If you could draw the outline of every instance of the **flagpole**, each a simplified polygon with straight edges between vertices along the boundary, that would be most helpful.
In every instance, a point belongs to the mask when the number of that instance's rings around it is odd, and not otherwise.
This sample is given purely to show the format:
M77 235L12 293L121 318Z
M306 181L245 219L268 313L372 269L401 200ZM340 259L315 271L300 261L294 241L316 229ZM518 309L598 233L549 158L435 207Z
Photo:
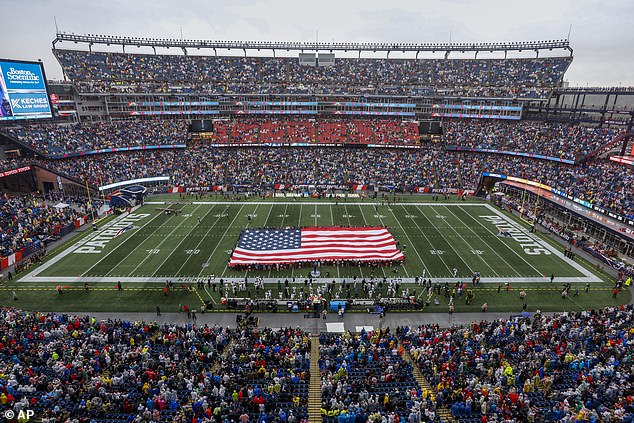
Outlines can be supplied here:
M536 197L534 209L533 226L536 224L537 215L537 211L540 193L541 193L541 180L538 184L538 191Z
M90 191L89 189L88 182L86 179L86 186L88 198L91 210L91 215L93 223L94 223L94 210L93 205L91 199Z
M105 193L103 189L101 192L102 196L102 200L105 207L106 204ZM101 177L99 178L100 184L102 187L103 185L102 179Z

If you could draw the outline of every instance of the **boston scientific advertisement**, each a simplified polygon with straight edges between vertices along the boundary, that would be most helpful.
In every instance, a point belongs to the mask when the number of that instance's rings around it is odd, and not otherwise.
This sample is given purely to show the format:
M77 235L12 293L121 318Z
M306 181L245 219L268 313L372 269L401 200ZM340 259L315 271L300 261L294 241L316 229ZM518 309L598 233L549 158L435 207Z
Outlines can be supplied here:
M47 90L44 71L42 64L38 62L28 62L0 59L0 121L48 118L52 117L51 107Z

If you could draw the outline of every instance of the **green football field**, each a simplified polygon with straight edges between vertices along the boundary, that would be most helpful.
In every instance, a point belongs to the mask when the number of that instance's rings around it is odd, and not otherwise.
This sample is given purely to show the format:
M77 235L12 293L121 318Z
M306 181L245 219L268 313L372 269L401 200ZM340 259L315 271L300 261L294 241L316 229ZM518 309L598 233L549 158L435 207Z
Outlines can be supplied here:
M606 293L606 304L610 285L603 274L595 274L587 262L565 258L562 247L528 231L528 226L488 203L476 201L431 201L427 198L406 198L388 205L375 200L352 198L345 200L282 199L253 201L187 201L172 197L156 197L134 212L110 219L96 230L74 240L57 254L52 254L42 265L21 276L15 287L33 291L22 296L36 301L37 289L49 290L57 284L79 292L85 283L106 293L80 304L82 297L73 298L72 304L60 304L61 309L79 309L126 310L146 301L153 303L161 300L165 280L172 280L177 287L213 277L229 281L260 276L276 292L277 281L295 278L297 284L304 281L311 269L307 267L282 270L238 271L227 267L231 249L235 247L243 228L254 228L360 226L386 227L398 242L406 257L401 266L373 269L362 266L321 266L321 277L339 282L353 278L403 278L404 287L413 284L415 277L431 278L440 283L469 282L476 271L481 275L483 293L488 289L495 291L499 283L509 282L512 286L545 291L541 294L545 301L560 289L560 284L570 282L583 289L588 282ZM180 301L201 302L209 299L218 304L221 294L206 288L180 294ZM113 286L119 282L138 293L111 301ZM579 308L602 304L601 300L589 296L584 300L580 299ZM58 301L47 298L54 310ZM555 284L549 284L551 274L555 275Z

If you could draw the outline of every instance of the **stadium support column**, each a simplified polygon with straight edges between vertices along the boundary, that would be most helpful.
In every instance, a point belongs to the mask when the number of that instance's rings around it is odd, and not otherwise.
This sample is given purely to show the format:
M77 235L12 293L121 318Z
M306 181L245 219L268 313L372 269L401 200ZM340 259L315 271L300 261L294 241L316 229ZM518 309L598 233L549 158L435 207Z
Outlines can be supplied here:
M632 120L633 118L631 118L627 129L628 133L624 136L623 137L623 142L620 151L619 155L624 156L629 155L628 148L629 141L633 138L631 134L632 128ZM634 153L634 145L632 148L632 152ZM634 118L634 113L634 112L630 113L632 114Z
M598 127L602 128L604 123L606 114L609 107L610 93L607 93L605 96L604 104L602 108L601 109L601 120ZM615 102L618 96L619 95L615 95L614 98Z

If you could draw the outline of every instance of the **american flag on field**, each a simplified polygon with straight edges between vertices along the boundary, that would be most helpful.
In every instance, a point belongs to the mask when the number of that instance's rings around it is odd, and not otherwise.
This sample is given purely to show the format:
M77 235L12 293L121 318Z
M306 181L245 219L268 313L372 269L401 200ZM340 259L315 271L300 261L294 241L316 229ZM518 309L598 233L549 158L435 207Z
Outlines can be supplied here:
M395 239L386 228L376 227L342 228L334 227L313 227L298 229L247 229L243 230L237 246L234 250L230 260L229 266L256 264L280 264L298 262L329 261L340 260L353 261L400 261L404 259L404 255L398 250Z

